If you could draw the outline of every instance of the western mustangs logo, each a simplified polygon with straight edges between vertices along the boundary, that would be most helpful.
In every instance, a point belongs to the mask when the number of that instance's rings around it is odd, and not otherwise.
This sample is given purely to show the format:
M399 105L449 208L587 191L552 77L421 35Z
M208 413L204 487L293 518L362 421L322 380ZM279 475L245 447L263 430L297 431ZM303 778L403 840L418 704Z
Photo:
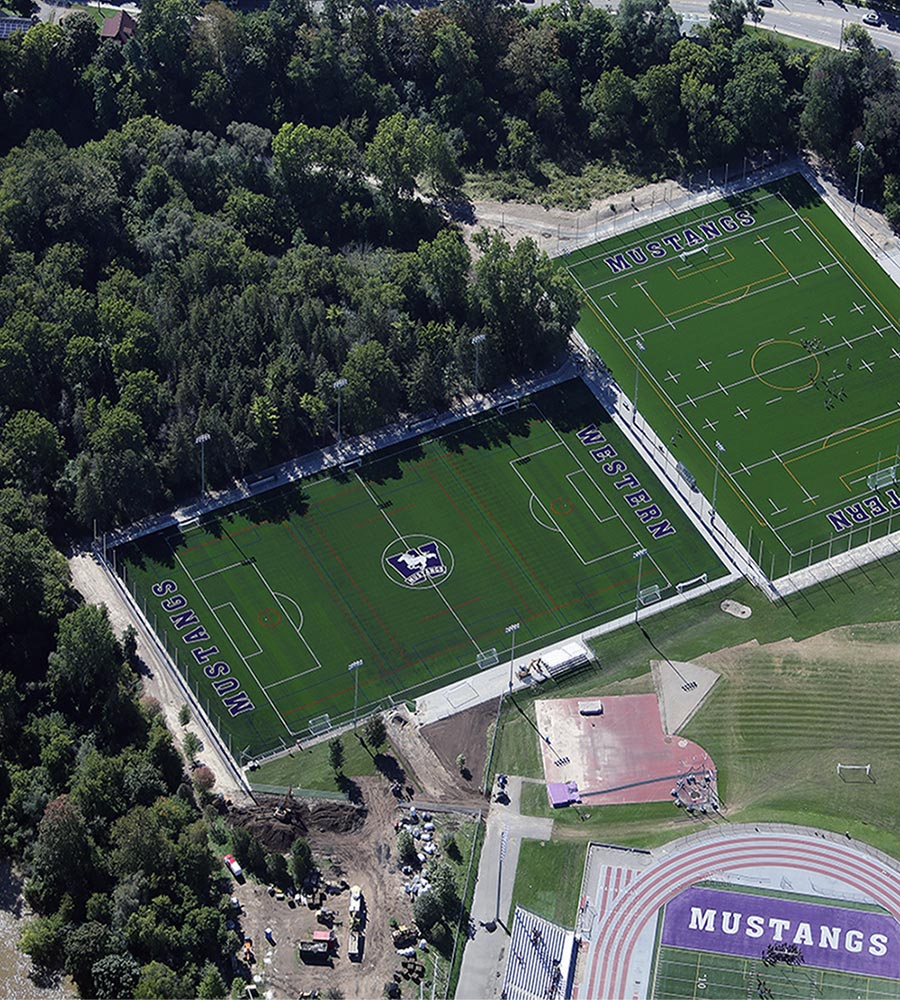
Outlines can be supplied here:
M432 537L424 535L415 535L399 538L384 551L383 558L387 574L394 582L407 587L414 588L423 584L433 584L441 582L448 576L453 567L452 557L447 546Z

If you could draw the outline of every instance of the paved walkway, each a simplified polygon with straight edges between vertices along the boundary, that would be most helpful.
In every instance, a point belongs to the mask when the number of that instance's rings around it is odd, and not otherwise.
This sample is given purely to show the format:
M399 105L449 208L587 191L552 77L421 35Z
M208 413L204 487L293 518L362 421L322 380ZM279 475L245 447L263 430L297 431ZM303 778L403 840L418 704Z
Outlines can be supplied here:
M506 805L492 800L486 823L487 830L481 856L471 914L475 928L475 936L466 945L456 993L457 1000L487 1000L499 996L503 967L510 935L507 926L522 838L548 840L552 834L553 820L520 815L520 798L523 779L511 775L507 789L509 801Z

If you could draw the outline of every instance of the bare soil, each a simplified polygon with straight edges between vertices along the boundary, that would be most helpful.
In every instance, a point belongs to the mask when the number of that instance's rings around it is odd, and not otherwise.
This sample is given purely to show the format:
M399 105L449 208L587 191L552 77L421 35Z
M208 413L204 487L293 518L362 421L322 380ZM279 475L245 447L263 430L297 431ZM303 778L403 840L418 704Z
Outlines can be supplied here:
M473 802L476 798L483 801L481 790L484 785L484 774L488 749L488 730L496 720L497 705L495 699L421 728L420 734L447 774L445 792L450 798ZM456 763L459 754L465 755L468 778L461 775Z
M285 850L296 835L307 836L324 878L362 887L366 914L363 960L352 963L347 956L349 891L330 896L326 906L337 913L334 929L338 945L327 965L302 965L298 959L296 944L300 939L310 939L314 930L323 928L313 910L270 896L265 886L248 882L233 889L243 908L239 930L252 938L256 960L252 972L263 977L259 992L272 989L274 997L296 997L304 991L338 988L347 997L378 997L400 962L390 936L389 919L393 916L401 923L412 923L411 905L403 890L403 878L396 868L394 823L398 815L397 801L383 776L357 779L366 805L324 800L294 802L284 823L271 817L276 799L261 801L254 807L232 811L229 820L252 830L272 849ZM265 928L272 928L274 947L265 942Z

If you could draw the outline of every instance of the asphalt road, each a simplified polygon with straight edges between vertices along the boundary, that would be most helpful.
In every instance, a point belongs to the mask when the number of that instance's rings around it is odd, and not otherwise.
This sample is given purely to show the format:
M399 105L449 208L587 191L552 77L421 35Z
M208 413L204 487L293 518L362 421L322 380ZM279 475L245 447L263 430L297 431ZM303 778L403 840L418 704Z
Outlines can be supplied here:
M857 23L869 31L876 46L887 48L895 59L900 60L900 16L884 10L879 10L875 4L868 8L832 0L774 0L774 7L764 9L764 17L759 26L766 29L836 48L840 47L842 30L845 24ZM688 32L693 25L707 22L710 18L708 0L671 0L671 7L683 17L683 31ZM866 26L862 17L871 9L877 10L884 23L881 27ZM614 11L616 5L602 0L591 0L595 6ZM550 4L550 0L533 0L525 6L538 7Z

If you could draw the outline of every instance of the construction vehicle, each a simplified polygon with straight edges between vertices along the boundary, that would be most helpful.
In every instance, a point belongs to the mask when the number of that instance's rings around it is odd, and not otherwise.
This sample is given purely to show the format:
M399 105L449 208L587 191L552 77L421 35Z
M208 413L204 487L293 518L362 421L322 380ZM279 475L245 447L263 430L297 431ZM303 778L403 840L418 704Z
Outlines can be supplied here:
M275 806L273 814L275 818L281 820L285 818L288 813L287 806L292 798L292 786L291 786L278 804Z

